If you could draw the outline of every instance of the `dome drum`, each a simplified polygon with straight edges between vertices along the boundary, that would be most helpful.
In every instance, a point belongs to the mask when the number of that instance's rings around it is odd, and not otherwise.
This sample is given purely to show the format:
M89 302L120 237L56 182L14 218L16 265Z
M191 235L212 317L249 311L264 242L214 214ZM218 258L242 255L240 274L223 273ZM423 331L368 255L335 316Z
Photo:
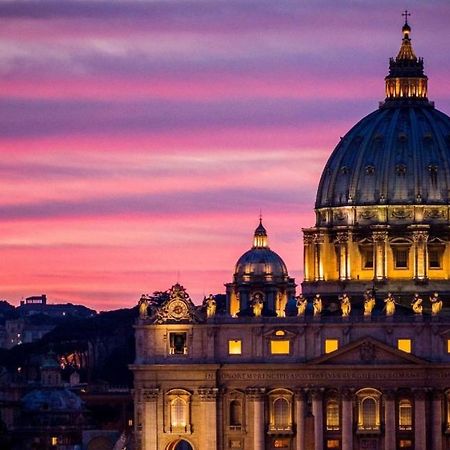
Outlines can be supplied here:
M427 98L427 78L423 71L423 60L415 56L410 39L411 27L405 23L401 48L396 58L391 58L386 83L386 98L379 108L359 121L339 142L325 166L318 188L315 207L316 226L304 230L304 280L302 287L305 294L337 295L347 292L355 294L373 287L384 293L391 291L400 295L417 292L426 293L436 290L445 293L450 275L450 117L436 109Z

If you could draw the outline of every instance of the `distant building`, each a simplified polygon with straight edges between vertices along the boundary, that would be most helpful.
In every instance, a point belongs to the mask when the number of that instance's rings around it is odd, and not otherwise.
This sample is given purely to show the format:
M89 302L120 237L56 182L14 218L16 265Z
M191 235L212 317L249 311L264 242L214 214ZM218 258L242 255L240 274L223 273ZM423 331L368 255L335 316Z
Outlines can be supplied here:
M222 307L214 296L205 299L203 307L195 306L183 286L173 285L162 303L144 295L139 302L140 317L136 325L136 359L133 365L136 449L143 450L398 450L450 450L450 319L447 306L450 292L450 119L427 100L427 79L423 71L423 60L414 55L408 21L403 25L403 40L397 57L391 59L386 84L386 98L379 109L360 121L343 137L327 163L318 188L315 226L304 230L305 276L302 295L295 296L295 284L281 258L269 248L267 233L261 221L255 232L252 248L237 261L232 282L227 285L226 305Z

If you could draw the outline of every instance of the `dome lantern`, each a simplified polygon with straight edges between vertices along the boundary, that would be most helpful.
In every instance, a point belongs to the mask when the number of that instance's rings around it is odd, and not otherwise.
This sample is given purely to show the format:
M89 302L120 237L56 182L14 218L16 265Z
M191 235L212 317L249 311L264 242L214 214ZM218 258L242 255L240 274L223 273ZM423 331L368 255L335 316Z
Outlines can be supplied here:
M262 219L260 216L258 228L257 226L254 233L253 248L269 248L268 243L268 241L267 232L265 228L262 224Z
M402 28L403 37L400 49L396 58L390 58L389 69L389 74L385 77L386 89L386 101L392 100L417 99L427 100L427 84L428 78L424 73L423 58L417 58L412 47L410 35L411 29L407 19L410 14L407 10L403 14L405 17L405 23Z

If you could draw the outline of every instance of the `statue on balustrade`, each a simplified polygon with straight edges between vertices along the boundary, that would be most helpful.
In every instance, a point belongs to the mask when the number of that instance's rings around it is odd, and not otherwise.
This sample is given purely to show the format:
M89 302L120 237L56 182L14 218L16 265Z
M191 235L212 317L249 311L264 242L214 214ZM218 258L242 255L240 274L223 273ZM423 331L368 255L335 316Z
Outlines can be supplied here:
M429 300L430 300L432 312L432 316L437 316L442 310L443 304L442 300L439 296L438 292L434 292L432 296L430 296Z
M370 317L375 306L376 302L375 298L371 290L367 290L364 295L364 316L368 317L369 315Z
M217 305L215 298L211 293L208 298L205 298L204 302L206 306L206 308L207 318L211 318L215 316Z
M297 316L302 317L305 315L307 306L307 299L301 294L296 297Z
M313 300L313 308L314 316L316 317L320 316L320 315L322 311L322 300L320 296L320 294L316 294Z
M279 291L276 296L276 313L278 317L285 317L286 299L286 295Z
M351 302L349 296L345 293L344 293L340 300L342 315L342 317L347 317L350 315L351 309Z
M259 317L262 315L263 305L263 298L261 294L260 293L256 293L253 297L252 302L253 313L255 317Z
M397 303L391 292L389 292L387 298L384 299L385 307L386 316L393 316L395 313L396 305Z
M149 297L144 294L142 294L140 299L138 303L139 315L142 318L147 318L148 316Z
M418 315L421 315L423 311L423 307L422 303L423 301L421 297L420 297L418 293L415 293L413 298L411 302L411 306L413 310L414 313Z

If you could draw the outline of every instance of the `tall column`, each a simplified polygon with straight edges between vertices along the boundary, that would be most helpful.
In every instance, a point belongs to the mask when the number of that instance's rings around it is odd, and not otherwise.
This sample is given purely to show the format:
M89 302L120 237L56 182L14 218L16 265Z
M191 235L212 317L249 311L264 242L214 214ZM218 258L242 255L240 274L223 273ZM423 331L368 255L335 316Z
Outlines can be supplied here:
M305 443L305 397L305 392L301 389L297 389L295 396L295 405L296 429L296 445L295 450L306 450Z
M321 389L316 389L311 392L312 396L312 413L314 417L314 439L315 443L314 446L314 450L323 450L323 397L323 393Z
M157 388L143 390L144 410L143 431L142 450L157 450L158 446L158 442L157 435L158 437L157 409L159 389Z
M412 235L414 244L414 278L417 280L423 280L427 278L427 248L428 232L424 230L415 230Z
M314 249L313 244L314 246L314 236L310 234L305 233L303 241L304 241L304 281L310 281L314 280L314 254L313 256Z
M347 389L342 392L342 450L353 450L353 395L351 391Z
M314 233L314 265L315 269L314 270L315 274L314 279L315 281L319 281L323 280L323 260L322 249L324 241L324 237L322 233Z
M253 404L253 433L254 437L253 442L253 450L265 450L265 444L264 421L264 398L265 388L248 388L247 391L247 395L249 399Z
M335 245L337 246L338 254L338 264L339 280L344 281L350 279L350 266L349 241L349 232L338 232L336 238Z
M201 388L197 390L200 397L202 420L202 433L201 437L203 443L201 448L207 450L217 450L217 403L216 405L218 390L217 388Z
M442 392L438 391L434 391L433 395L432 406L432 428L431 432L432 438L432 450L442 450L442 404L443 396Z
M415 390L414 407L414 423L415 445L416 450L426 449L426 411L425 406L426 398L426 394L425 390L421 389Z
M372 235L374 244L375 262L375 271L374 276L375 280L382 280L386 278L387 274L387 266L386 251L388 234L387 231L373 231Z
M394 392L388 391L383 393L385 413L385 443L384 450L396 450L396 432L395 409L395 397Z

